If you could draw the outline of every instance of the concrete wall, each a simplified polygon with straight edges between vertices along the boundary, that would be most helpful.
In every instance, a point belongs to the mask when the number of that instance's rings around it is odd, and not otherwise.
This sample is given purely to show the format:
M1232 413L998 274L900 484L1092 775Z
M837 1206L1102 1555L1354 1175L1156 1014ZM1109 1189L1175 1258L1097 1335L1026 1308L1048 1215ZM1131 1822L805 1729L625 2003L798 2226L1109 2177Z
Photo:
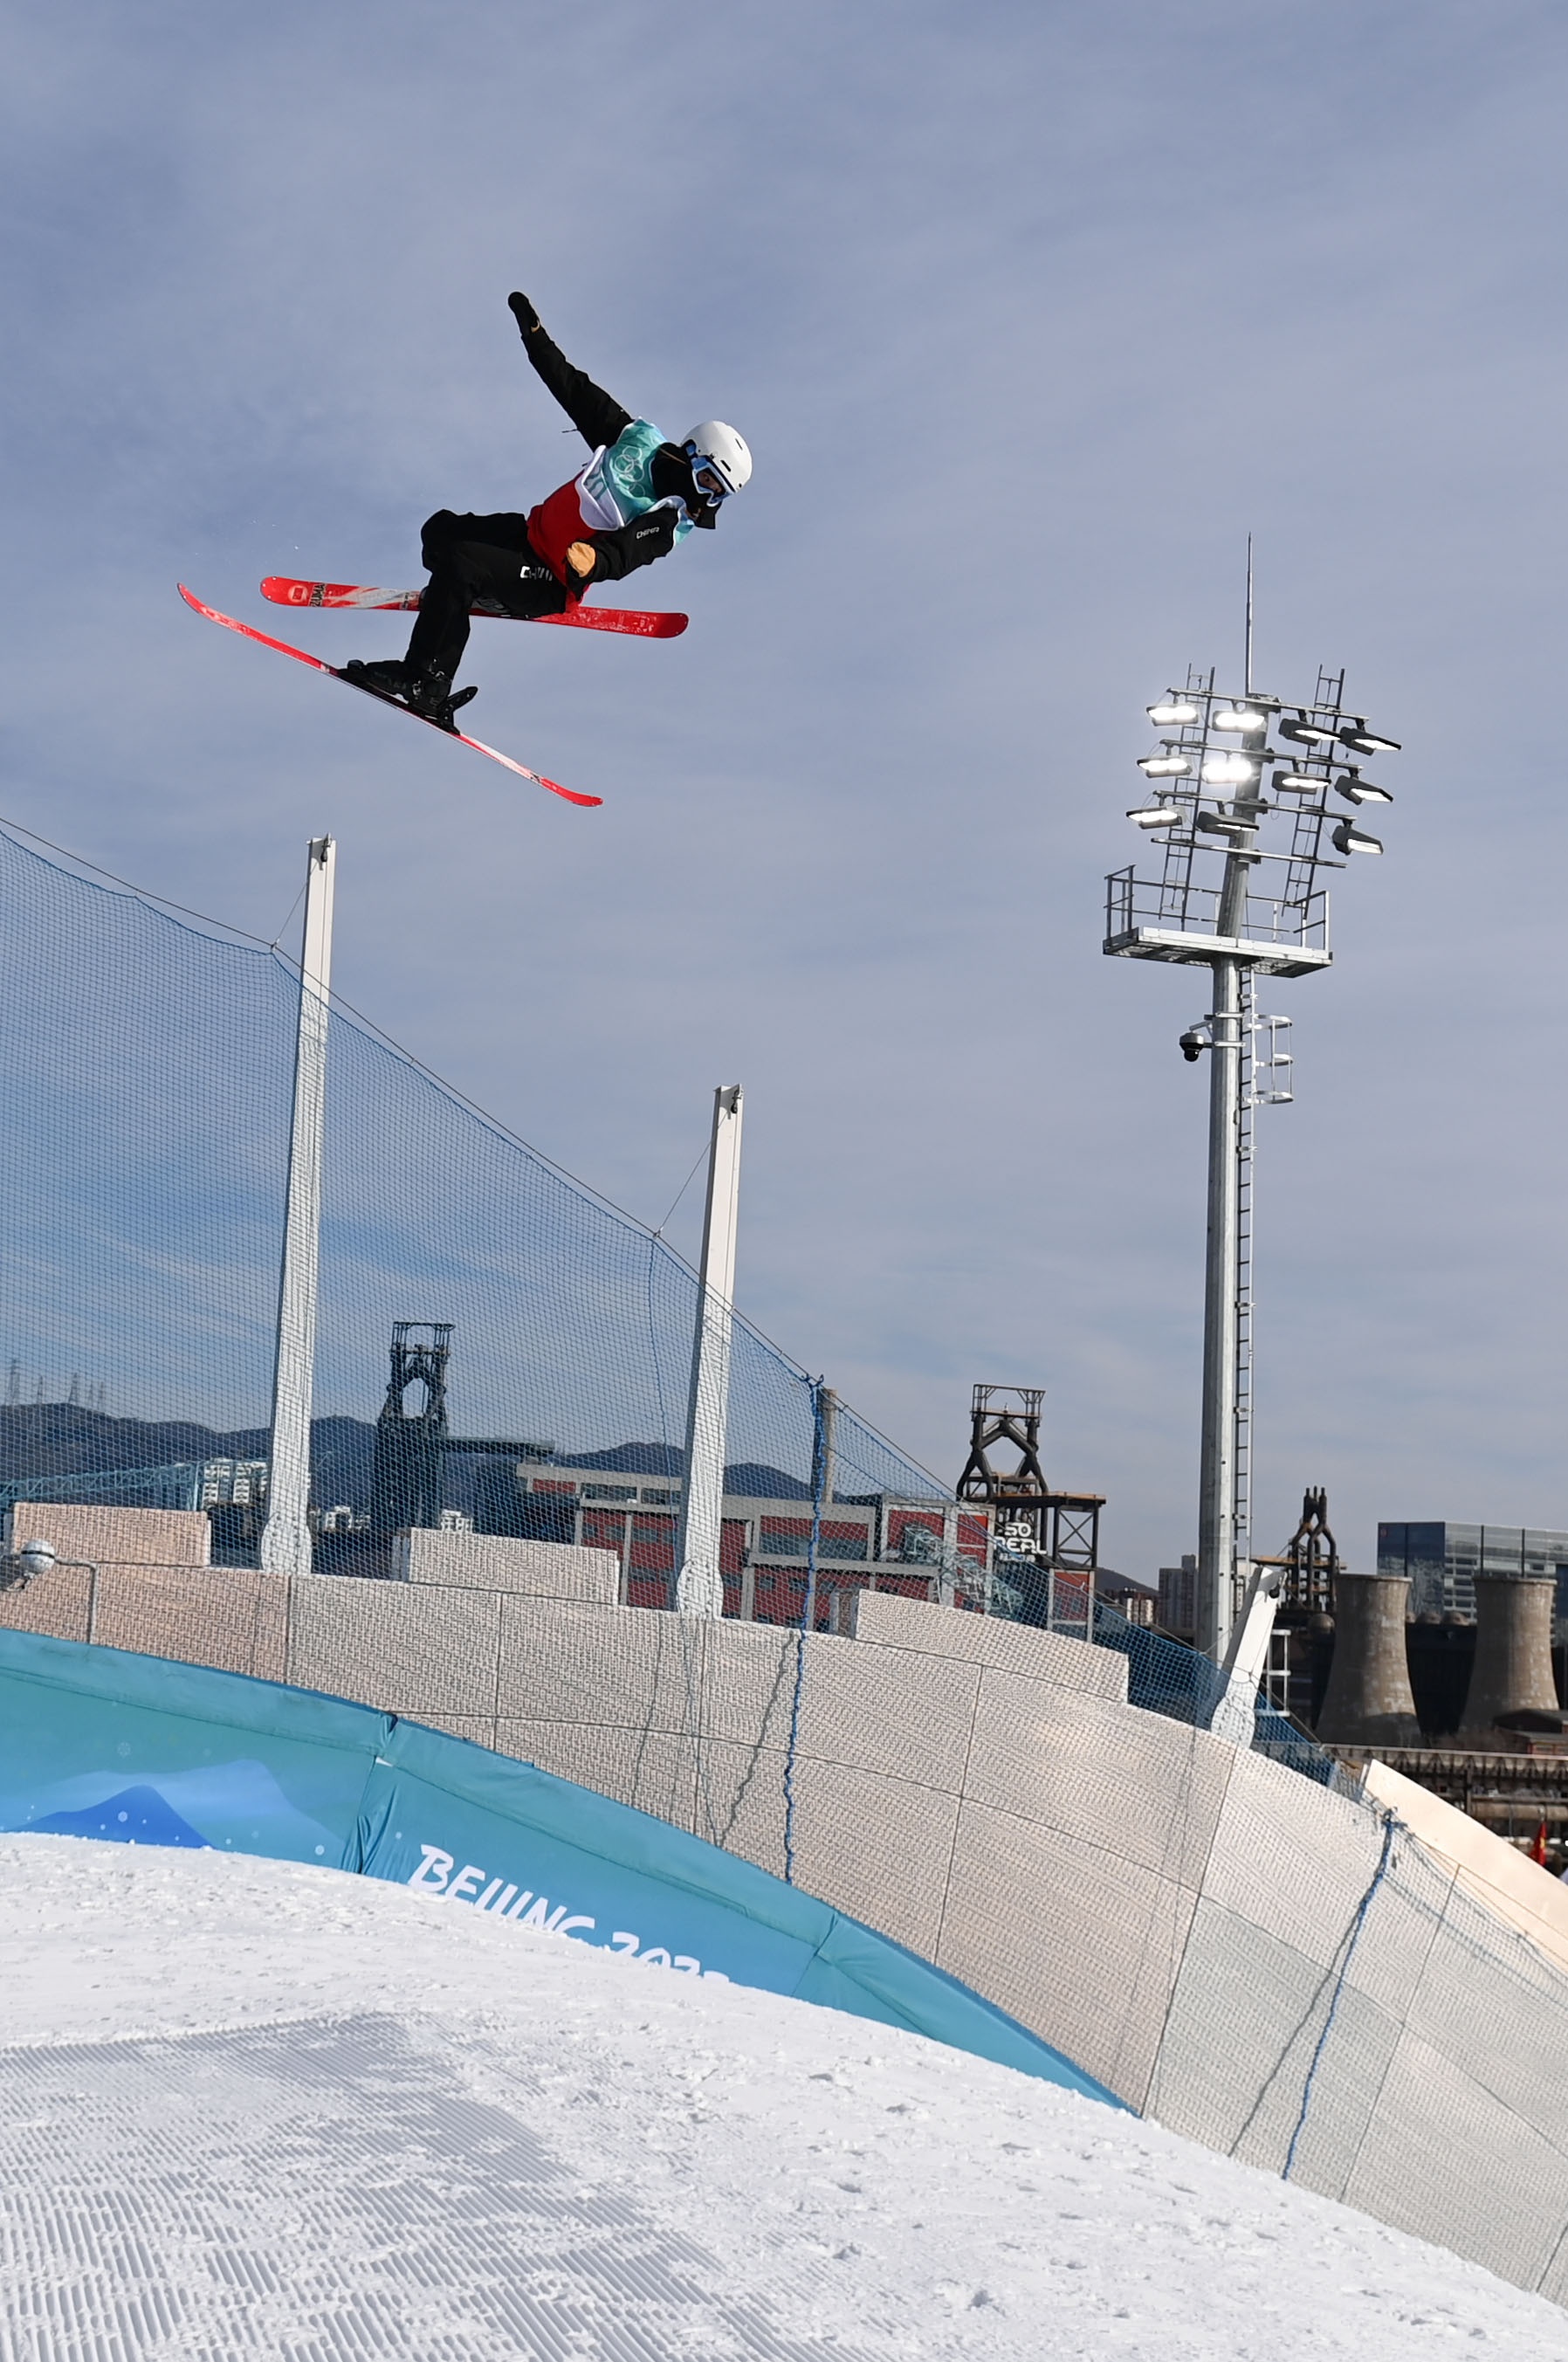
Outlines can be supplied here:
M393 1546L392 1573L394 1579L425 1585L448 1585L528 1593L558 1598L584 1598L611 1606L620 1596L620 1562L613 1551L568 1544L483 1535L476 1532L420 1529L398 1538Z
M50 1540L62 1559L84 1562L203 1566L209 1563L211 1524L205 1512L157 1509L127 1509L99 1505L17 1503L9 1514L7 1548L17 1548L33 1538Z
M1128 1705L1122 1657L1057 1637L878 1594L860 1599L855 1637L806 1636L740 1622L699 1623L615 1605L594 1553L459 1536L418 1537L406 1584L304 1577L282 1592L235 1570L144 1568L100 1637L203 1662L283 1654L287 1679L435 1724L669 1819L778 1872L790 1839L798 1882L941 1964L1030 2025L1138 2107L1213 2147L1277 2172L1296 2139L1296 2178L1568 2302L1568 1975L1407 1830L1385 1860L1380 1813L1208 1734ZM0 1607L42 1629L42 1583ZM792 1816L783 1777L798 1715Z
M287 1678L289 1597L287 1578L243 1570L105 1562L99 1572L94 1637L104 1645L278 1681ZM85 1570L62 1567L26 1587L0 1592L0 1625L80 1641L87 1639L91 1576Z
M211 1521L201 1512L23 1503L11 1513L12 1548L36 1538L51 1541L65 1562L27 1586L0 1591L0 1625L76 1640L87 1639L94 1564L98 1568L93 1631L100 1644L279 1681L286 1678L289 1603L285 1578L207 1564Z

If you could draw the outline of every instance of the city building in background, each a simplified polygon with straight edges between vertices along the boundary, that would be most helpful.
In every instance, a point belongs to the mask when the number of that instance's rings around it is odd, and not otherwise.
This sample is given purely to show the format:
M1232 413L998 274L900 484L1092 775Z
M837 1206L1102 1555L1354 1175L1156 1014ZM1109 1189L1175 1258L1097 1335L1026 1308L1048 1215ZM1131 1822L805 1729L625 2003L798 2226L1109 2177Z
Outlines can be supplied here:
M1197 1623L1198 1560L1195 1553L1186 1553L1176 1567L1162 1566L1157 1573L1157 1628L1169 1636L1192 1645Z
M1094 1585L1096 1597L1120 1613L1130 1625L1150 1630L1156 1628L1158 1621L1158 1594L1154 1587L1102 1565L1095 1572Z
M1478 1574L1556 1579L1555 1620L1560 1630L1568 1624L1568 1531L1427 1520L1423 1522L1380 1522L1377 1530L1377 1573L1407 1575L1410 1583L1408 1613L1413 1617L1449 1614L1474 1617L1476 1608L1474 1584Z

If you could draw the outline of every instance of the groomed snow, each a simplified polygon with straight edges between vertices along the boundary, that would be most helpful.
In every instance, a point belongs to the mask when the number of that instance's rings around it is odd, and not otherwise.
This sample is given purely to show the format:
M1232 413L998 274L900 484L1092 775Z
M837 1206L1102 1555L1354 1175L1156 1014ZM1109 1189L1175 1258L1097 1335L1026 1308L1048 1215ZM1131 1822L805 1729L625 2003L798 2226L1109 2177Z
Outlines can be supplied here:
M0 2087L0 2358L12 2362L273 2356L307 2362L379 2356L463 2362L538 2356L639 2362L1034 2356L1101 2362L1429 2362L1448 2353L1568 2362L1568 2315L1462 2261L1126 2116L937 2045L808 2005L680 1977L346 1873L207 1852L155 1850L53 1838L0 1838L0 1985L6 2029Z

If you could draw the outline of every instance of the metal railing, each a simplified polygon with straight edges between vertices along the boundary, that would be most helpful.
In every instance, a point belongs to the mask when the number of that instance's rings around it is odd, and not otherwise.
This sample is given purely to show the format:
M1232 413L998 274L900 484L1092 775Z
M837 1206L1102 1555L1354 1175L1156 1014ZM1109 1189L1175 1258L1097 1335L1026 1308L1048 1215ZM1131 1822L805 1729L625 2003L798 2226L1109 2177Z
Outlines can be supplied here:
M206 1462L177 1462L153 1467L34 1475L0 1485L0 1514L8 1514L19 1501L55 1505L81 1505L187 1510L205 1506L201 1496Z
M1106 941L1108 949L1133 942L1143 930L1209 939L1217 939L1220 889L1178 878L1166 881L1138 877L1131 866L1107 877ZM1311 892L1304 901L1251 894L1246 897L1243 941L1277 946L1283 953L1328 953L1328 900L1325 889Z

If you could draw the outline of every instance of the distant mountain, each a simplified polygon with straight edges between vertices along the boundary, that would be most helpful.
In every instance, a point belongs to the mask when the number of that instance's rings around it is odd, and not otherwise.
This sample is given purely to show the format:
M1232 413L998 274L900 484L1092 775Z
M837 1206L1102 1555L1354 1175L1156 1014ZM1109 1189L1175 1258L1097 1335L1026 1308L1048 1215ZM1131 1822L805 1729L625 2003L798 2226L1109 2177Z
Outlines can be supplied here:
M684 1451L670 1445L646 1441L633 1441L587 1453L556 1453L555 1459L561 1467L640 1474L656 1477L679 1478L683 1472Z
M734 1496L762 1499L809 1501L812 1497L812 1485L765 1463L739 1462L728 1464L725 1473L725 1489Z
M58 1403L0 1405L0 1485L37 1482L80 1474L149 1469L218 1458L265 1459L271 1438L265 1427L220 1431L193 1420L153 1421L115 1417L78 1405ZM370 1508L376 1433L373 1422L333 1415L312 1422L313 1496L323 1509L343 1503L361 1513ZM593 1471L676 1481L683 1474L684 1452L679 1447L649 1440L633 1440L591 1451L557 1453L554 1462L565 1471ZM758 1498L809 1500L810 1485L767 1463L745 1462L726 1467L726 1487L732 1494ZM453 1507L470 1509L475 1471L455 1453L447 1464L447 1496Z
M259 1429L222 1434L194 1421L154 1421L117 1418L70 1403L0 1405L0 1482L121 1469L155 1467L219 1456L259 1458L266 1451L266 1431Z
M592 1470L678 1480L684 1474L684 1450L651 1441L635 1441L588 1453L557 1453L554 1463L564 1469ZM811 1498L811 1485L766 1463L747 1462L728 1463L725 1473L726 1490L734 1495L750 1497L795 1500Z
M193 1420L151 1421L115 1417L68 1403L0 1405L0 1484L15 1484L80 1474L156 1468L226 1457L246 1460L267 1458L270 1449L269 1429L216 1430ZM369 1506L375 1430L370 1422L335 1415L313 1421L312 1442L317 1496L327 1505L342 1500L360 1509Z

